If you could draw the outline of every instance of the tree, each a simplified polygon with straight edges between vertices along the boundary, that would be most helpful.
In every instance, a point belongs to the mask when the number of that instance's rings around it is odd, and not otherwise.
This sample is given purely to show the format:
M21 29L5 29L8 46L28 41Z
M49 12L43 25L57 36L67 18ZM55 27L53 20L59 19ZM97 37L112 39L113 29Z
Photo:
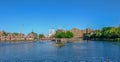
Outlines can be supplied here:
M92 35L88 33L86 33L84 39L88 39L87 40L93 37L92 36Z
M87 34L84 35L87 37L91 37L89 38L97 39L95 38L100 39L111 40L115 40L120 38L120 25L117 27L104 27L100 30L95 30L94 34L93 34L90 36Z
M64 32L60 31L62 32L58 31L60 32L56 32L55 37L58 38L72 38L73 37L73 33L69 31Z
M39 38L41 38L45 37L44 34L39 34Z
M119 39L120 37L120 24L117 28L117 32Z
M117 38L118 37L117 28L113 27L110 29L110 36L111 34L110 38Z
M65 36L65 32L56 32L55 37L58 38L65 38L66 34Z
M110 37L110 29L113 27L103 27L102 30L103 37L108 38Z
M100 38L102 36L102 32L100 30L96 30L94 34L96 36L94 37Z
M19 35L19 33L14 32L13 34L15 35Z
M103 33L105 37L109 38L113 38L117 37L117 28L113 27L107 27L107 29L105 29L105 31Z
M72 38L74 36L72 32L68 31L65 33L67 35L64 37L68 38Z
M8 34L7 32L3 31L2 35L5 36L9 35Z

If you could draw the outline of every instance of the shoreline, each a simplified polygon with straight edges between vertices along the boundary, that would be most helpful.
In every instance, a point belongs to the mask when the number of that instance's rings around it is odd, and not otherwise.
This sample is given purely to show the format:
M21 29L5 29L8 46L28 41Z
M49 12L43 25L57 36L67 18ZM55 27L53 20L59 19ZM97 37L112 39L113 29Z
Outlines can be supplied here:
M84 40L93 41L104 41L108 42L106 41L115 42L120 42L120 38L119 40L111 39L90 39L78 38L54 38L56 39L44 40L40 40L42 39L36 40L0 40L0 42L24 42L24 41L28 42L33 41L56 41L69 42L80 41Z
M105 39L98 38L94 39L89 39L87 40L98 41L107 41L116 42L120 42L120 38L112 39Z

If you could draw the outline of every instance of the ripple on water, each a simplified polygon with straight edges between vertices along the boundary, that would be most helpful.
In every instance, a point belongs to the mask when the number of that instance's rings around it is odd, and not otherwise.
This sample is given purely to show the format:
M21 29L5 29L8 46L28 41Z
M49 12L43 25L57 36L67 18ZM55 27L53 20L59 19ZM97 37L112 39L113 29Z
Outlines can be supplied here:
M0 44L0 62L106 62L106 57L108 57L109 62L120 62L120 53L119 55L120 50L120 46L114 46L114 44L107 42L106 43L102 42L94 42L90 43L92 42L86 43L88 42L74 43L69 43L65 44L65 47L63 48L57 48L51 45L55 42L24 42L8 43L5 42Z

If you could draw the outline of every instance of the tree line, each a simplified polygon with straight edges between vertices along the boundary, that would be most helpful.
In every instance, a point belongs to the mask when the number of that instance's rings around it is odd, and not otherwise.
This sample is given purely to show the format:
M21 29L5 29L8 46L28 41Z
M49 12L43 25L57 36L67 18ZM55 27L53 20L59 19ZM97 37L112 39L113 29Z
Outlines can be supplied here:
M95 30L93 34L88 33L84 35L86 36L85 37L86 39L95 40L107 40L120 41L120 25L117 27L103 27L103 28L99 30Z

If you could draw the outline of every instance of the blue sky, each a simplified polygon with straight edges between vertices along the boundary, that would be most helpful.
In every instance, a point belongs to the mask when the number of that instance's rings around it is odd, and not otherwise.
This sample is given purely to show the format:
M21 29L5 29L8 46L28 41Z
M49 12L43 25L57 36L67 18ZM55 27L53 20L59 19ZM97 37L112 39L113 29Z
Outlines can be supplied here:
M87 27L94 29L99 29L105 26L118 26L120 23L120 0L0 0L0 30L4 29L5 31L10 32L20 32L22 29L22 32L26 34L32 31L33 30L34 32L47 34L49 29L54 28L54 29L61 28L66 29L66 30L70 29L74 27L77 28L82 29L89 28ZM23 27L21 26L24 25Z

